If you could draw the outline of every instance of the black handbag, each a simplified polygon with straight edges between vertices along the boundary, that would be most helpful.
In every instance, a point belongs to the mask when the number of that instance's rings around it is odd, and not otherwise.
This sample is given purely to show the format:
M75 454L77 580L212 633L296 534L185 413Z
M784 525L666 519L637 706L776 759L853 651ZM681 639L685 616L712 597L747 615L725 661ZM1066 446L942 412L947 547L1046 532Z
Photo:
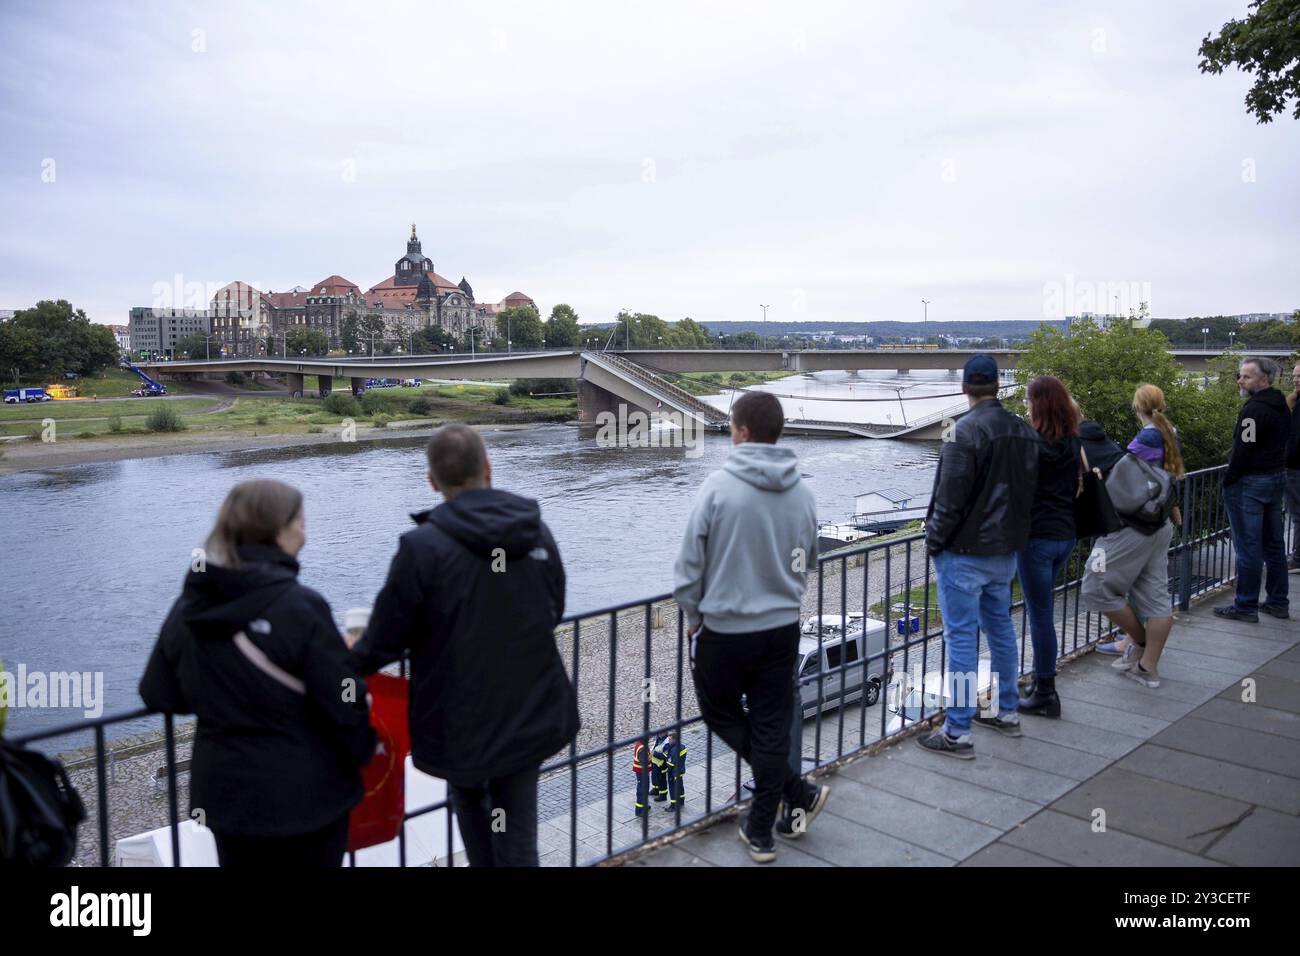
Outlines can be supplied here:
M75 853L78 824L86 817L83 803L69 781L62 764L35 751L0 740L0 869L67 866Z
M1114 508L1099 468L1089 467L1085 451L1080 447L1081 460L1080 467L1079 488L1074 501L1074 516L1077 539L1084 539L1098 537L1120 530L1125 524Z

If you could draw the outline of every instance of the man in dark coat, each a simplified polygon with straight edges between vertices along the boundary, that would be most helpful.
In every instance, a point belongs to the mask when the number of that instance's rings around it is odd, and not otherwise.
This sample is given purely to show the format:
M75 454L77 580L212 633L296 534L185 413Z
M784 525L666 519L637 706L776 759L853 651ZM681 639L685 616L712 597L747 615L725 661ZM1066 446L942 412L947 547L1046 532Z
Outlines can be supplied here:
M411 754L416 768L446 781L471 866L537 866L537 786L540 765L574 738L578 728L576 697L563 666L553 634L564 610L565 577L558 549L535 501L491 487L491 468L481 436L462 424L440 427L428 444L429 482L445 501L432 510L413 515L417 527L403 535L365 633L353 650L365 674L411 653Z
M1266 357L1245 359L1240 364L1238 382L1241 395L1247 399L1239 412L1224 482L1223 495L1236 554L1237 576L1234 603L1213 609L1216 616L1257 623L1259 611L1281 619L1289 619L1289 604L1283 506L1286 483L1286 453L1290 430L1290 412L1285 397L1274 385L1281 371L1276 362ZM1261 583L1265 589L1266 601L1260 602Z

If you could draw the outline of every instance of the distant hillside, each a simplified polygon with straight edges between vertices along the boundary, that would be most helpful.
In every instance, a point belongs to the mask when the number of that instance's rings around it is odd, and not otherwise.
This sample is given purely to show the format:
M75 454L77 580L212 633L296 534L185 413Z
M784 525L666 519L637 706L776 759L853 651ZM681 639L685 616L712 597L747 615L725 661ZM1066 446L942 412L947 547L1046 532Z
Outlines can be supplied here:
M930 321L924 325L920 322L882 321L854 322L843 321L833 322L717 321L702 323L714 334L733 335L748 331L761 335L778 336L809 336L821 333L840 335L868 335L878 337L934 336L938 335L1017 338L1023 337L1045 325L1066 328L1066 321L1003 320L983 321ZM610 328L614 323L591 323L592 327Z

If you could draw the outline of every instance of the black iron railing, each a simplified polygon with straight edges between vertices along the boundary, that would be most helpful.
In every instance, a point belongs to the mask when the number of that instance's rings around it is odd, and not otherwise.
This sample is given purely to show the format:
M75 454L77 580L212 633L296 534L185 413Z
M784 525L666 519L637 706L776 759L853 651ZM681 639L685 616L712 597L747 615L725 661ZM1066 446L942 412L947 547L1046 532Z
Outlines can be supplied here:
M578 696L584 725L570 747L542 768L538 794L539 835L544 865L596 864L727 811L746 796L742 763L704 725L695 700L684 616L667 594L566 617L556 638ZM931 720L941 712L941 701L912 703L900 674L944 672L946 662L934 571L921 532L867 541L821 556L810 572L804 615L817 615L802 641L799 672L793 675L801 717L792 740L792 758L806 769L828 767ZM152 771L166 788L166 804L151 827L115 823L107 729L151 716L142 709L19 737L13 742L29 744L91 732L94 752L83 761L93 772L93 794L82 788L92 816L85 826L96 835L96 853L81 862L109 865L113 837L169 825L173 865L181 864L177 728L172 714L160 714L162 763ZM1190 473L1181 484L1181 518L1169 551L1171 602L1186 610L1190 601L1233 580L1232 548L1221 493L1224 467ZM641 817L632 815L636 779L631 768L632 744L672 732L687 745L686 799L665 811L653 803ZM1092 543L1080 540L1055 591L1060 658L1074 657L1114 631L1104 618L1082 608L1079 588ZM446 798L405 810L406 822L440 813L446 851L433 865L455 863L453 812ZM1028 631L1024 603L1014 588L1012 605L1021 644L1021 673L1025 672ZM396 846L399 865L408 865L408 839L404 825Z

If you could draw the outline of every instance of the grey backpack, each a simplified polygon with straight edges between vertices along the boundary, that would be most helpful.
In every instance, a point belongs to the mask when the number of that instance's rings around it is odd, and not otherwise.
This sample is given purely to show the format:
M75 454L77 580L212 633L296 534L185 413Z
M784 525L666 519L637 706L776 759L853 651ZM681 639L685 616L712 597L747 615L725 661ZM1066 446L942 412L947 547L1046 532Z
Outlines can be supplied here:
M1129 452L1115 464L1105 482L1107 492L1117 513L1129 524L1148 534L1158 530L1170 517L1176 504L1176 489L1174 476Z

